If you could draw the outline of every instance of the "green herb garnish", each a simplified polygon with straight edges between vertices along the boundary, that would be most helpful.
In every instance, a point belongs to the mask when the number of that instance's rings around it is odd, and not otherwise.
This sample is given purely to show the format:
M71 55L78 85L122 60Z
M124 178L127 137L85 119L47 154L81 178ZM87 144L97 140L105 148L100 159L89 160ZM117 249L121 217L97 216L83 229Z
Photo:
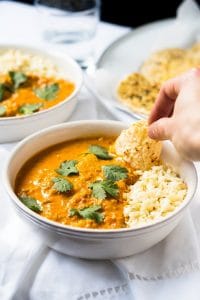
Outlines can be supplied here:
M89 185L89 187L92 191L92 195L96 198L100 200L104 200L108 196L114 197L114 198L118 196L119 192L119 190L118 185L114 182L110 180L105 180L101 181L97 181Z
M59 89L59 85L56 83L53 84L44 86L45 87L35 89L34 92L36 96L40 98L48 101L53 100L56 96Z
M21 106L20 105L19 112L22 114L26 115L31 114L38 111L43 104L41 103L36 103L34 104L25 104Z
M102 184L102 181L97 181L89 185L89 187L92 191L92 195L96 198L102 200L106 198L106 192Z
M103 147L98 145L90 145L89 148L89 152L95 155L97 158L105 160L109 160L113 158L111 155L110 156L106 148Z
M123 167L116 165L107 165L102 167L104 175L107 179L114 181L122 180L128 178L128 170L124 167Z
M71 217L76 215L81 217L85 219L90 219L94 220L98 223L100 223L102 222L104 218L104 214L101 212L102 208L100 205L95 205L93 206L87 207L79 210L74 208L70 209L70 214L69 214Z
M33 211L38 213L42 211L42 208L40 203L35 198L27 196L21 196L19 197L22 203L26 206Z
M73 175L79 174L79 172L76 166L76 164L79 162L76 160L67 160L63 162L62 162L59 167L59 169L54 170L59 174L64 176Z
M21 86L22 84L26 82L28 78L27 77L24 73L15 71L10 71L9 73L10 79L11 77L12 84L14 88L14 90L15 90Z
M73 188L72 182L71 184L68 180L67 180L63 178L59 177L56 177L52 179L53 184L54 182L53 189L54 189L59 192L64 193L66 193L72 190Z
M5 107L1 105L0 106L0 117L4 116L6 112L6 107Z
M3 99L5 90L5 85L2 83L0 83L0 103Z

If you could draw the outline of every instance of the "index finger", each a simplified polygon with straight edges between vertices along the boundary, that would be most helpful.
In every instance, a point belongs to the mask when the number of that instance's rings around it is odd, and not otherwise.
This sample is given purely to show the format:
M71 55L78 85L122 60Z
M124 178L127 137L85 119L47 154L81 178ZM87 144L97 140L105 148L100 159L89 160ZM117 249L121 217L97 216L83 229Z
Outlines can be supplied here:
M149 117L148 121L149 125L163 117L170 117L173 112L174 107L176 99L180 91L181 87L192 79L192 78L200 75L200 68L196 67L198 68L194 68L180 76L171 79L165 82L163 86L161 88L152 110Z
M165 117L169 117L173 111L175 101L180 90L180 84L182 80L180 77L179 77L171 79L165 82L161 88L158 95L153 108L150 114L148 122L149 122L149 125L154 122L161 118Z

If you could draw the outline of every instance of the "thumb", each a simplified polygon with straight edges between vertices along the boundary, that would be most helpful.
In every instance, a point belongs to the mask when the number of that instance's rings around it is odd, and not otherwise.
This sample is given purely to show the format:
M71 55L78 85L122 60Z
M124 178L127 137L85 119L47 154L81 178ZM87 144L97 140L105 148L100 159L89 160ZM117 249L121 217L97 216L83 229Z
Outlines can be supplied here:
M171 139L173 130L172 121L172 119L170 118L162 118L157 121L151 124L148 129L148 134L150 138L158 140L164 140Z

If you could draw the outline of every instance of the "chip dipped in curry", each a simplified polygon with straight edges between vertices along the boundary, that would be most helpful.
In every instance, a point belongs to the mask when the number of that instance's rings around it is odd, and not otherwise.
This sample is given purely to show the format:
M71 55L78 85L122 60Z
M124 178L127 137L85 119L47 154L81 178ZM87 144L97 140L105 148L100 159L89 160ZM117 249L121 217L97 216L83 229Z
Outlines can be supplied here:
M70 226L99 229L115 229L127 227L138 227L149 222L152 223L159 218L163 218L175 210L185 197L187 188L182 179L168 166L164 165L160 159L161 143L150 139L147 135L147 127L146 122L140 121L121 133L119 137L103 137L87 138L69 141L51 147L37 154L24 165L17 176L15 187L15 191L22 203L35 212L48 219ZM148 161L143 160L148 154Z

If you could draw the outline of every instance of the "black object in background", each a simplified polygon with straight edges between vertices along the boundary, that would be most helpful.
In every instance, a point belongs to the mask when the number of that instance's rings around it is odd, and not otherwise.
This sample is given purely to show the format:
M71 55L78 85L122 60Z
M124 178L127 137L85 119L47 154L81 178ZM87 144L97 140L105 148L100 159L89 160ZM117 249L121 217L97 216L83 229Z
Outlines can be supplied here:
M102 2L102 19L109 22L128 26L135 27L139 26L143 24L155 21L161 19L173 17L176 15L176 10L182 1L183 0L160 0L162 1L148 0L144 1L140 0L135 0L129 1L125 0L119 1L106 0Z
M177 8L182 1L183 0L162 0L158 1L152 0L109 0L102 0L101 11L101 20L113 23L127 26L136 27L146 23L152 22L161 19L174 17L176 13ZM18 0L18 2L23 2L31 4L33 3L33 0L26 0L22 1ZM200 3L200 0L196 0L196 2Z

